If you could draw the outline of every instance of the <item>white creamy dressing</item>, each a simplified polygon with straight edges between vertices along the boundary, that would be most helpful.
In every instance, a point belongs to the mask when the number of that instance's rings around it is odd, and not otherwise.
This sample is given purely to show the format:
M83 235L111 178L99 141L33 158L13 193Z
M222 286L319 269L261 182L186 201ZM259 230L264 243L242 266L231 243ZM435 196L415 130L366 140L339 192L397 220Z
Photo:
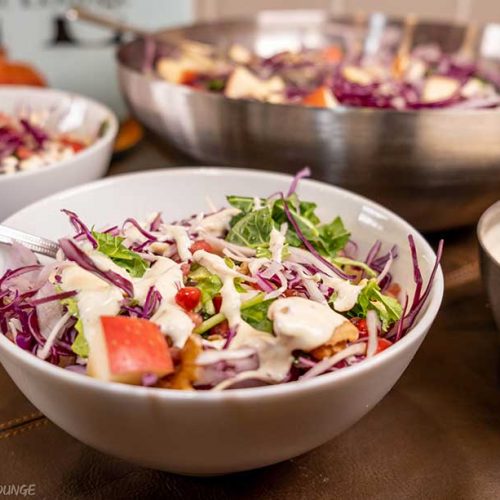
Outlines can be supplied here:
M154 286L162 296L163 301L170 302L174 300L179 287L183 287L183 276L179 265L169 258L159 257L151 267L147 269L143 276L134 280L135 298L143 305L150 287Z
M336 295L332 305L336 311L343 312L351 310L356 304L360 293L363 288L361 285L355 285L339 277L334 277L323 275L321 275L322 282L327 286L333 288Z
M61 282L59 285L63 291L72 291L76 290L78 294L76 298L78 303L79 315L82 322L85 338L90 346L93 340L101 329L100 316L116 316L120 310L120 304L123 299L123 294L121 290L115 286L98 277L92 273L83 269L75 263L71 263L64 267L61 273Z
M262 208L262 205L260 197L254 197L253 202L253 210L258 210Z
M234 329L238 328L242 321L241 316L241 296L234 286L234 279L230 277L225 277L223 280L223 285L220 292L222 300L220 312L225 315L229 325L229 327Z
M256 275L260 268L265 264L269 263L269 259L265 258L256 258L249 262L248 261L248 266L250 273L252 276Z
M140 305L144 305L149 289L154 286L162 296L162 300L155 314L151 317L151 321L157 324L163 333L168 335L172 340L174 346L182 348L194 328L194 324L190 317L176 304L175 299L178 289L183 286L183 275L179 264L168 258L161 257L147 270L142 278L134 280L135 292L135 298L139 301Z
M292 359L291 352L279 342L278 338L266 332L260 331L254 328L246 322L242 322L238 330L229 347L229 351L251 348L257 353L259 361L259 368L250 372L245 372L237 376L237 380L232 379L222 382L226 387L240 380L247 379L256 378L272 382L280 382L285 378L289 370ZM220 389L225 386L217 388Z
M270 305L268 316L273 322L274 336L269 333L258 331L243 321L229 347L230 350L240 350L246 348L253 348L258 355L259 361L259 369L242 373L217 385L214 390L222 390L240 381L255 378L271 382L281 382L288 373L293 359L292 352L298 349L306 351L310 351L328 342L334 334L336 329L349 321L341 315L331 310L329 306L317 303L303 297L291 297L278 299Z
M272 260L281 263L282 261L282 255L283 249L285 242L285 236L281 230L279 231L273 227L270 236L269 250L270 250L272 256Z
M230 229L230 222L233 217L241 212L238 208L230 207L214 213L202 219L194 229L204 234L216 237L220 237L227 231Z
M130 276L127 271L123 268L114 263L110 258L98 251L93 249L86 252L98 269L104 272L111 271L117 274L130 281L132 281Z
M162 224L159 231L148 231L154 236L160 239L174 240L176 245L177 251L182 260L189 260L191 256L190 248L192 243L189 237L188 227L177 225ZM132 224L129 224L122 230L125 237L125 246L129 246L135 242L144 242L148 239ZM151 248L162 253L169 253L170 244L160 242L151 243ZM148 227L159 213L153 213L147 218L146 222L141 224L141 227Z
M326 343L332 336L337 328L349 320L332 310L328 305L321 304L302 297L279 298L269 306L268 316L273 322L274 332L280 342L287 345L291 351L298 349L307 352Z
M125 238L124 244L128 247L134 243L138 242L142 242L146 241L145 236L132 224L127 224L127 226L122 229L122 233Z
M224 260L220 256L201 250L197 250L193 256L193 260L206 268L210 273L215 274L221 278L223 285L221 291L222 302L220 312L226 316L230 327L236 329L242 323L241 316L241 295L236 289L234 285L234 278L240 278L247 279L246 276L229 267Z
M182 226L172 225L162 225L162 236L175 241L177 247L177 251L181 260L186 261L191 259L192 255L190 249L192 243L189 237L188 229Z

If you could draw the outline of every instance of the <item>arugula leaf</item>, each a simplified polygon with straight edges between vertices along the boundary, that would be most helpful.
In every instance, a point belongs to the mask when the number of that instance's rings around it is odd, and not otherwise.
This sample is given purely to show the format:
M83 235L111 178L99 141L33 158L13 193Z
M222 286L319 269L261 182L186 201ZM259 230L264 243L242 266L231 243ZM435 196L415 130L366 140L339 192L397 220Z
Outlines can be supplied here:
M311 215L311 208L307 202L305 202L306 207L304 213L300 210L300 205L298 201L294 202L289 199L287 201L289 209L298 225L305 238L312 242L314 242L318 240L320 234L317 225L319 221L313 212ZM288 224L288 229L286 237L286 242L292 246L298 247L302 245L302 241L296 234L294 229L288 220L288 218L284 210L284 199L278 199L273 206L272 217L279 228L283 222Z
M349 315L365 318L368 310L375 310L382 323L382 330L387 331L391 325L397 321L402 316L402 305L394 298L383 294L375 280L370 280L361 291L358 298L358 302Z
M142 277L149 266L146 261L142 259L140 255L130 250L123 245L124 238L113 236L107 233L100 233L92 230L92 234L97 241L99 251L107 256L117 265L127 270L132 277Z
M275 299L269 299L256 304L250 307L241 310L241 315L242 319L258 330L269 333L273 333L273 325L271 320L267 317L268 310L271 304Z
M230 205L241 210L245 214L252 211L255 203L255 199L251 197L244 197L231 195L226 197ZM261 203L265 204L265 200L261 200Z
M212 301L215 295L219 293L222 287L222 280L216 275L211 273L204 267L200 266L189 274L188 278L201 292L201 298L202 308L209 314L215 314L215 309Z
M301 216L307 219L315 224L319 224L320 220L315 213L315 209L317 208L317 204L313 202L301 201L299 207Z
M70 297L65 299L61 300L61 304L66 307L68 311L73 317L77 318L77 321L75 325L75 328L78 333L71 347L72 351L79 356L83 358L87 358L89 354L89 347L86 339L84 335L83 324L79 316L79 310L77 301L74 297Z
M331 223L319 226L320 241L325 251L326 255L335 256L339 250L343 249L349 240L350 234L346 229L340 217L336 217Z
M270 235L273 225L273 221L271 217L271 210L268 206L259 210L251 211L239 220L236 223L231 229L226 238L227 241L236 244L251 248L255 248L269 244Z
M279 228L284 222L289 226L286 235L286 243L293 247L301 247L303 243L289 221L284 209L284 199L277 199L273 201L261 200L267 207L254 211L255 202L253 198L249 197L227 196L228 201L231 205L243 211L233 218L230 224L232 229L226 239L231 242L257 249L260 256L270 256L266 250L268 246L270 233L272 226ZM315 211L317 207L316 203L300 200L294 192L286 201L289 208L302 233L322 255L331 258L335 257L340 250L345 246L350 236L339 216L329 223L320 225L320 220ZM270 221L267 215L268 208L270 212Z

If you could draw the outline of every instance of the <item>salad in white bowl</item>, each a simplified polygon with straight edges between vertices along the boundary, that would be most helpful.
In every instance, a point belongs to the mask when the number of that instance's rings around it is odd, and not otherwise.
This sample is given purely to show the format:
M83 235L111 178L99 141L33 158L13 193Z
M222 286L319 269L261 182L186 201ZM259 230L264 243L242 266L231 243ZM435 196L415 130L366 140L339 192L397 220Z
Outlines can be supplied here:
M16 86L0 86L0 220L33 202L51 194L101 177L107 171L118 127L118 119L107 107L86 97L54 89Z
M62 210L76 230L74 236L61 238L58 259L42 265L34 254L17 244L12 248L11 265L0 280L0 331L19 347L48 362L105 381L183 390L213 391L305 380L358 364L397 343L409 331L428 298L441 257L442 242L439 247L434 267L426 284L422 281L414 238L409 234L407 249L376 241L364 256L340 217L321 222L316 213L316 203L300 199L296 193L298 181L309 173L306 168L296 176L287 192L276 192L265 198L227 195L228 205L168 223L158 211L140 221L129 217L119 226L99 227L99 221L82 221L74 211ZM400 252L410 252L415 288L411 295L392 278L391 267Z

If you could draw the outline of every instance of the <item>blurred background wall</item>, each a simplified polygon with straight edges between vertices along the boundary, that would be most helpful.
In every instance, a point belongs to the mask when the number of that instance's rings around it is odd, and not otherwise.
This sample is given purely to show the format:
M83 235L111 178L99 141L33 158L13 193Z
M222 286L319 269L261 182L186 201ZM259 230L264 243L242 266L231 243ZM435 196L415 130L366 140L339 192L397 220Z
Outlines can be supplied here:
M500 21L500 0L359 0L224 0L194 0L194 13L199 18L207 20L255 13L257 11L264 9L304 8L320 8L327 9L337 14L350 13L362 10L366 12L379 11L395 15L404 15L411 12L426 18L443 19L453 19L462 20L467 19L481 21Z
M114 55L117 39L117 35L85 23L71 23L64 18L64 12L73 5L81 5L102 13L120 18L136 25L152 29L189 22L195 18L191 0L0 0L0 44L11 59L28 61L44 74L50 86L81 93L104 101L120 113L124 113L124 106L117 87Z

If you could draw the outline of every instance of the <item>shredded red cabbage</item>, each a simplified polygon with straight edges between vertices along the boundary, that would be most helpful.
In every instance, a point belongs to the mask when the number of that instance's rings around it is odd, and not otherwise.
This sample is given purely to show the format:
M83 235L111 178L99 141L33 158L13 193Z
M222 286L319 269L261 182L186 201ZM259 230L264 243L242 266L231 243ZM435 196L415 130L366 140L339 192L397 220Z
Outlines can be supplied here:
M88 239L94 249L98 249L98 243L87 226L83 223L76 213L66 209L62 209L61 212L65 213L69 218L71 223L77 232L74 239L76 239L83 235Z
M294 194L297 188L298 184L301 179L309 177L311 175L311 171L309 167L305 167L296 174L293 179L288 192L287 197L287 198Z
M284 204L284 210L287 217L290 222L294 228L298 236L304 245L313 255L338 276L346 280L350 280L354 278L354 277L345 273L323 257L314 247L307 239L302 232L298 224L292 214L284 197L282 197Z
M74 242L68 239L60 239L59 241L60 247L67 259L74 262L84 269L95 274L110 283L116 286L124 291L126 295L133 297L134 292L132 283L121 275L109 270L104 271L99 269L94 263L91 258L86 255Z
M138 222L136 219L132 218L127 218L124 222L122 228L124 228L127 224L131 224L146 238L150 241L157 241L157 238L149 232L144 229Z

